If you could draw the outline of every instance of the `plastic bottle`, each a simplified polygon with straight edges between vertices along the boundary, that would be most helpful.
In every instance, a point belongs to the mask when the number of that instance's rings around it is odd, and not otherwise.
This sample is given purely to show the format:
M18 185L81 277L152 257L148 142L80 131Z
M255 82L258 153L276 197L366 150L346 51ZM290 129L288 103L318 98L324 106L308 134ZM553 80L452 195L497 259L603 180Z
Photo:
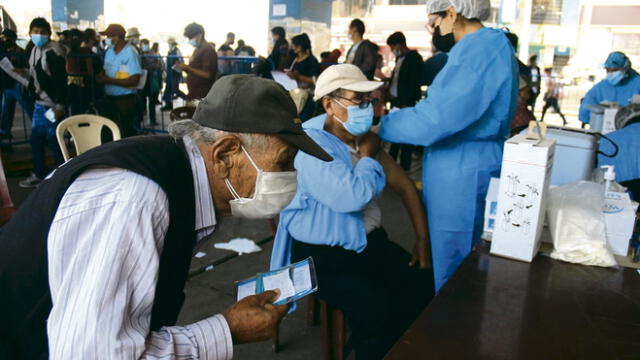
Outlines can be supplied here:
M615 191L613 187L614 182L615 184L615 179L616 175L614 166L612 165L605 165L601 166L605 171L604 175L605 185L605 193L611 191Z

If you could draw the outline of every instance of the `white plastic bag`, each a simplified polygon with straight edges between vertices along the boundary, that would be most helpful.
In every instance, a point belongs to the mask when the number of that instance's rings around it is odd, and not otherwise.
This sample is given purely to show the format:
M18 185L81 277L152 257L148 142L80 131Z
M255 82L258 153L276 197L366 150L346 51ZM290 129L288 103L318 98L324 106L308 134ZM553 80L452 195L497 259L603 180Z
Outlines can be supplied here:
M593 182L582 181L577 183L568 184L550 189L547 211L554 247L551 257L556 259L574 263L607 267L616 265L616 261L607 246L606 237L606 228L604 216L602 211L604 203L604 186Z

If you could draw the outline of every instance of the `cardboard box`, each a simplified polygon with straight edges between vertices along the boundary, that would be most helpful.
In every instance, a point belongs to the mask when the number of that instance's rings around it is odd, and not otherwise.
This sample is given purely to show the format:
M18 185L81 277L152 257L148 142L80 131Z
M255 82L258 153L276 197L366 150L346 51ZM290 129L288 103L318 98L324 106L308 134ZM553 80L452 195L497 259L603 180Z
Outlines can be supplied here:
M616 255L627 256L629 246L629 242L632 236L636 218L635 211L628 193L612 192L605 192L605 203L603 211L605 216L606 232L607 240L610 250Z
M505 143L499 190L496 226L494 230L491 248L491 253L497 255L519 260L530 262L538 251L545 213L545 201L550 181L556 141L552 139L529 139L524 135L516 135Z

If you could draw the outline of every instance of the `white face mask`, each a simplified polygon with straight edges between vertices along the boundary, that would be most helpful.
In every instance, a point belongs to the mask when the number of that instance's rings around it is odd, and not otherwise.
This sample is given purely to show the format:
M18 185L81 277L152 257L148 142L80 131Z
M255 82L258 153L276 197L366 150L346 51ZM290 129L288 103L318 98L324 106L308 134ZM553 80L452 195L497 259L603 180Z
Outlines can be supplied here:
M251 219L265 219L272 218L279 214L291 201L295 195L297 188L296 171L276 172L265 172L260 170L246 150L242 147L243 151L258 173L256 180L255 190L253 198L244 198L240 197L227 178L224 179L226 185L234 199L229 202L232 216Z

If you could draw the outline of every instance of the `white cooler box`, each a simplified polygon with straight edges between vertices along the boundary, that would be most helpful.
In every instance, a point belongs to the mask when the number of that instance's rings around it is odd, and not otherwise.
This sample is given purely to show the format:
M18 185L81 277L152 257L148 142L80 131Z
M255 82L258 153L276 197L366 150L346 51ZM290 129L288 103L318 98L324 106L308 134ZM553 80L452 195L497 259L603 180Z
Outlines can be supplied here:
M588 181L592 179L592 173L595 167L596 161L596 153L598 149L598 142L596 136L587 133L577 132L549 127L547 130L546 138L556 140L554 162L552 170L551 181L551 185L561 185L584 180ZM526 128L521 134L527 135Z

